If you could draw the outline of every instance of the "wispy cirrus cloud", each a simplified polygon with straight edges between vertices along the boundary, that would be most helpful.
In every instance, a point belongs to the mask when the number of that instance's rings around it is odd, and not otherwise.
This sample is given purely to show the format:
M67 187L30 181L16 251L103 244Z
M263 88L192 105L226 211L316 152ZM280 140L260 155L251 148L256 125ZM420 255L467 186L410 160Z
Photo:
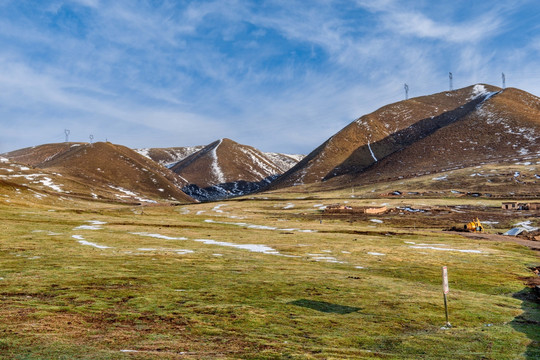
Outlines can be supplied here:
M457 23L442 24L433 20L422 13L418 12L396 12L386 15L384 21L385 27L396 33L412 36L419 38L430 38L456 44L476 43L486 38L492 37L500 30L503 20L498 14L492 14L488 13L469 21Z

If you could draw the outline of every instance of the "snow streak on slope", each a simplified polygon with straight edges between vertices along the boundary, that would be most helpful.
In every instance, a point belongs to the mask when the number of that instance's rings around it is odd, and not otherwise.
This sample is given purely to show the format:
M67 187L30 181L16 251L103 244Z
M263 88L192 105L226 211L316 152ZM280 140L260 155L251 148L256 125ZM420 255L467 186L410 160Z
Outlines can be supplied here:
M374 154L370 145L370 143L368 140L368 144L367 144L372 157L376 163L378 161Z
M211 169L214 174L218 184L220 183L224 183L226 182L225 177L219 166L218 160L217 149L221 144L223 141L223 139L220 139L218 144L212 150L211 154L212 158L212 162Z

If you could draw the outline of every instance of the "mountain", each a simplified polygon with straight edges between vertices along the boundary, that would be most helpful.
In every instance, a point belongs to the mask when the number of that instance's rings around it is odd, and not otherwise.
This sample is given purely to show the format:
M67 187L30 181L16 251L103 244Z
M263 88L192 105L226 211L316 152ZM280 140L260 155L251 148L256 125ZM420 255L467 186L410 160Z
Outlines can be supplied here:
M273 188L321 182L345 175L332 183L346 182L373 181L383 178L414 176L454 168L515 157L520 158L539 153L540 120L540 102L537 97L516 89L502 89L492 86L480 84L458 90L410 99L385 106L356 120L334 135L273 183Z
M194 201L186 192L200 200L220 199L254 192L266 186L274 179L295 165L303 156L274 153L264 153L252 147L239 144L229 139L222 139L205 146L162 148L149 148L132 150L123 146L106 143L67 143L47 144L13 151L2 155L10 160L64 175L83 184L93 185L83 189L76 189L77 196L132 201L140 201L145 198L178 201Z
M185 179L190 184L182 189L194 198L201 200L209 200L241 195L256 191L266 186L273 180L294 165L300 156L271 153L264 153L250 146L239 144L226 138L211 143L175 164L170 169Z
M520 90L512 88L508 88L487 98L463 116L432 134L383 159L367 171L357 171L353 169L349 172L353 177L366 180L374 180L386 178L409 177L443 172L462 168L479 166L485 164L512 163L536 159L540 156L540 98Z
M138 153L168 168L170 168L182 160L206 147L203 144L198 146L184 147L156 148L147 148L133 149ZM259 152L268 160L283 173L290 169L306 156L305 155L293 154L286 154L269 152ZM257 153L259 151L253 148Z
M42 170L62 177L71 183L69 193L72 196L130 202L155 202L154 199L171 201L192 202L191 198L180 190L186 183L182 178L151 160L126 147L109 143L98 142L93 144L75 143L50 144L23 149L2 155L11 161L18 160L37 168L35 172ZM73 182L81 185L74 187Z

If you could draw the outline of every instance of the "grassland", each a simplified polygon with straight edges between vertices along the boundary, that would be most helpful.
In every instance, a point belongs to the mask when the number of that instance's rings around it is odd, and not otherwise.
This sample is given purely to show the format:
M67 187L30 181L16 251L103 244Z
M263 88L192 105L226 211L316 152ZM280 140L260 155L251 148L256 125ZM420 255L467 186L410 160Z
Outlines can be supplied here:
M353 205L378 204L424 206L468 205L479 211L501 204L489 199L356 199L347 191L310 195L295 193L273 193L255 198L173 207L144 207L76 202L61 206L57 203L30 206L14 203L0 204L0 359L407 359L540 359L540 310L525 282L532 274L529 268L540 265L539 257L529 249L510 243L466 239L458 235L440 232L440 223L429 221L430 215L394 214L346 219L320 216L320 206L344 200ZM440 275L442 265L448 265L451 289L449 299L451 328L446 329Z

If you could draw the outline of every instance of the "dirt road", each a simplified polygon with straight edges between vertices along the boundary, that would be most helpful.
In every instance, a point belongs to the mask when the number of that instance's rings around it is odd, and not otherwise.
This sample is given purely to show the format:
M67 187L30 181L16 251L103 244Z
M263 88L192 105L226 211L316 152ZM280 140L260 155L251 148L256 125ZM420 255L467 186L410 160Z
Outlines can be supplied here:
M477 239L494 241L501 242L510 242L519 244L528 247L534 251L540 256L540 241L535 241L523 239L512 236L507 236L494 234L480 233L455 232L449 232L454 234L463 236L470 239Z

